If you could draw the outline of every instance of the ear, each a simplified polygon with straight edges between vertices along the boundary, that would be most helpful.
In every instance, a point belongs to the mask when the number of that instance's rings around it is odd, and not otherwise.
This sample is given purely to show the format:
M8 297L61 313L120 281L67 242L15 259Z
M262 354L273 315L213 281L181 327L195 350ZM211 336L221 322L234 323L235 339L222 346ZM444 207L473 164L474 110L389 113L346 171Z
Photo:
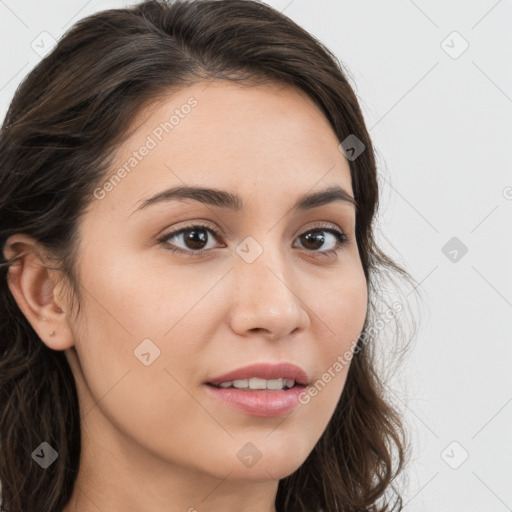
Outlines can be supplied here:
M57 284L57 272L48 268L45 263L42 250L37 241L27 235L17 234L9 238L4 247L4 255L7 260L17 256L17 260L10 266L7 278L9 287L19 307L42 341L50 348L54 350L64 350L74 345L74 338L66 316L66 307L60 295L62 287ZM54 334L50 335L53 330Z

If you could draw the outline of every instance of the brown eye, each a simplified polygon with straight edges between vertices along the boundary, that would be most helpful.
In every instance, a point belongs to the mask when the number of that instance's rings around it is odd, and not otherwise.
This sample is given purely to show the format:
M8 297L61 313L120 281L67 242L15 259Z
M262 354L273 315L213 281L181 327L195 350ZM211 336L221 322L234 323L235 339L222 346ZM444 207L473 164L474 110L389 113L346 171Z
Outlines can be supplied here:
M346 235L342 232L336 229L330 228L315 228L308 231L299 236L299 239L304 248L316 252L323 254L331 254L337 252L337 250L348 241ZM320 250L325 244L329 242L329 237L325 237L325 233L330 234L332 238L330 244L331 247L326 250Z
M211 227L203 225L194 225L181 228L181 229L165 235L159 239L159 242L165 244L167 249L173 252L184 253L195 255L201 255L209 250L211 248L205 248L210 239L210 238L217 238L219 233L217 230ZM176 241L180 240L181 239L182 247L176 247ZM214 235L211 237L206 233L212 233ZM172 244L170 240L174 241Z

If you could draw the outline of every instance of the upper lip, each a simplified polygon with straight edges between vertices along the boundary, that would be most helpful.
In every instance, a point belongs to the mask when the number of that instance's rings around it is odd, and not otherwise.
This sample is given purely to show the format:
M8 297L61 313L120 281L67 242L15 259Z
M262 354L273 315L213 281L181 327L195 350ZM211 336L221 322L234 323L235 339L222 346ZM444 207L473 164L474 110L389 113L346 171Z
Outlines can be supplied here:
M302 368L290 363L279 363L275 364L269 363L256 363L243 367L239 368L212 379L207 382L210 384L219 385L220 383L237 380L249 379L253 377L269 380L283 378L293 380L298 384L303 385L307 385L309 381L308 375Z

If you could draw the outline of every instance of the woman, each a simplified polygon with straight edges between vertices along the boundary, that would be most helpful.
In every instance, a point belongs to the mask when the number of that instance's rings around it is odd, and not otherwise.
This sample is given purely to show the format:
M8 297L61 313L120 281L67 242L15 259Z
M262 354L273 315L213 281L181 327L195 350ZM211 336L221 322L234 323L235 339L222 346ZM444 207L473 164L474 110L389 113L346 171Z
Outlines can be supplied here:
M373 149L356 97L334 56L310 35L274 8L249 0L172 2L148 1L131 8L101 12L77 23L21 84L9 108L0 136L1 348L0 480L3 488L2 510L64 512L113 511L382 511L402 508L399 495L391 505L385 498L405 463L406 443L399 415L387 401L372 361L377 272L386 269L408 276L375 245L372 229L379 197Z

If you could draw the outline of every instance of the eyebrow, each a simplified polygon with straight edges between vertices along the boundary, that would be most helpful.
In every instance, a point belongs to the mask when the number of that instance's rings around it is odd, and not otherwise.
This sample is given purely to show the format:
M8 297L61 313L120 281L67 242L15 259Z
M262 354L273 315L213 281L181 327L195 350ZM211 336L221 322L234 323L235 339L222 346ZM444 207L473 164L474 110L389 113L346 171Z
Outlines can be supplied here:
M148 207L159 203L177 200L193 200L206 205L237 211L241 211L245 208L242 199L236 194L226 191L218 189L186 185L172 188L165 190L146 200L133 212L142 210ZM331 186L323 190L305 194L298 197L298 198L292 207L292 211L301 212L334 202L341 202L352 204L357 210L358 206L357 201L345 190L339 186Z

